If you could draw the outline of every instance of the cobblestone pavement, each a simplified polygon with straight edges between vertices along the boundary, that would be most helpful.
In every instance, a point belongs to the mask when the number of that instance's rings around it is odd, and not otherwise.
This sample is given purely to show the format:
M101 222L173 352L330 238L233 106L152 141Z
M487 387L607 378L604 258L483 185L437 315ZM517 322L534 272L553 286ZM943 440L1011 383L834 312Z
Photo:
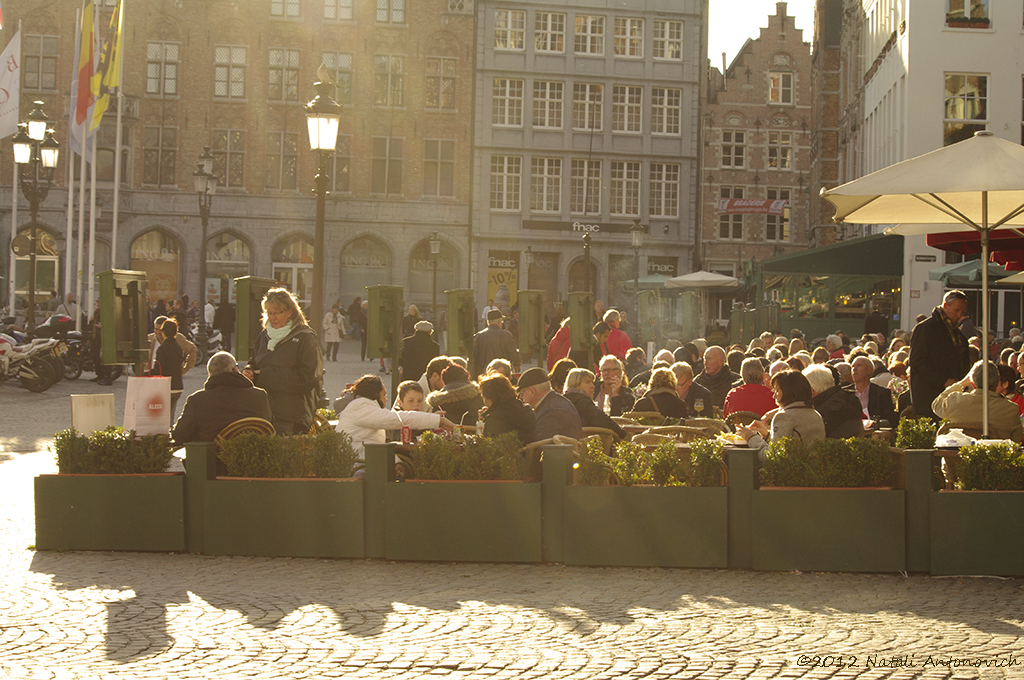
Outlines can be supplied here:
M55 469L51 454L43 450L55 430L65 427L67 382L35 396L13 385L0 386L0 571L0 678L173 678L578 678L1024 678L1024 580L698 570L602 568L225 557L139 553L33 552L32 478ZM334 381L351 381L367 365L356 360L329 366ZM187 376L186 392L199 387L202 375ZM104 389L81 381L67 392Z

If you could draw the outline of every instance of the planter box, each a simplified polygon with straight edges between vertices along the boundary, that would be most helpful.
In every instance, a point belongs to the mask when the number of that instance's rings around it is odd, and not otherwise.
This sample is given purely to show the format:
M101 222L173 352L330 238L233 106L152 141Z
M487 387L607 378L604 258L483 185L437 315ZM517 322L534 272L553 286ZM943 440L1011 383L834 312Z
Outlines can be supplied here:
M363 512L363 482L359 480L329 479L275 479L217 478L203 483L203 550L204 554L229 555L315 557L360 558L364 557Z
M931 494L931 574L946 574L1024 576L1024 491L941 491Z
M385 558L395 560L512 562L542 562L541 485L516 482L463 481L459 482L407 482L386 482L384 491L385 505Z
M763 487L752 493L752 568L762 570L839 571L858 572L893 572L906 569L905 494L904 490L858 489L774 489Z
M181 472L143 475L42 475L35 478L36 549L43 550L183 551L185 546L184 505L184 476Z
M679 487L571 487L565 487L565 563L578 565L724 568L728 567L728 489L724 487L691 488Z

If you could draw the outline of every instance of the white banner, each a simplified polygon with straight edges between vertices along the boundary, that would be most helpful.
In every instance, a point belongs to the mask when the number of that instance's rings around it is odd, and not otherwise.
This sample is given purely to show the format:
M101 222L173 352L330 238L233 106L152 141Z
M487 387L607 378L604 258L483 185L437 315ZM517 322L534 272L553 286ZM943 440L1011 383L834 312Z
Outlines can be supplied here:
M20 89L21 33L19 29L0 56L0 140L17 132L19 120Z

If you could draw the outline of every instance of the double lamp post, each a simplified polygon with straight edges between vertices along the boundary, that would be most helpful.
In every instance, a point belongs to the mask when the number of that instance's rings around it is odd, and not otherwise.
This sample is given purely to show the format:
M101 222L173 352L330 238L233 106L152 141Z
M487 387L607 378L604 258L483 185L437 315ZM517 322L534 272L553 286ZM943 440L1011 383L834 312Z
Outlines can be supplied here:
M196 338L197 343L205 355L207 348L208 333L206 321L206 306L209 296L206 286L207 245L208 226L213 194L215 194L218 181L218 177L212 173L214 157L209 146L205 146L203 152L199 157L198 169L193 173L194 187L198 196L199 210L202 230L199 262L200 268L200 309L198 331Z

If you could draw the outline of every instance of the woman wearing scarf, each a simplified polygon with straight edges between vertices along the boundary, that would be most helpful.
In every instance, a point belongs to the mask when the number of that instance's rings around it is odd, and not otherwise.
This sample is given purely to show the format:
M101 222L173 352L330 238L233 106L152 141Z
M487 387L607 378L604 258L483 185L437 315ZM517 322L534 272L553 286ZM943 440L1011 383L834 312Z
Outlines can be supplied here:
M285 288L274 288L267 292L262 302L264 327L257 337L243 374L268 393L275 429L279 435L303 434L308 432L313 422L321 388L321 380L324 371L317 336L309 326L292 293Z
M331 311L326 314L322 322L322 326L326 348L325 357L332 361L337 361L337 354L343 330L343 319L338 304L334 304Z

